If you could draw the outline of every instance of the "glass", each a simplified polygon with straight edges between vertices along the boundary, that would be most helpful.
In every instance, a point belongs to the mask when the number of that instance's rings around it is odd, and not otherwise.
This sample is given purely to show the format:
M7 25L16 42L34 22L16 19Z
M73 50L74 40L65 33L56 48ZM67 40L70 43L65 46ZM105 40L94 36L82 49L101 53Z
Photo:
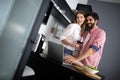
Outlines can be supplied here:
M29 36L33 26L38 12L41 4L43 0L0 0L0 4L1 3L6 5L0 5L0 8L1 6L4 10L2 11L6 10L9 14L6 14L7 20L5 25L3 26L2 33L0 32L0 63L0 80L12 80L13 77L15 73L15 71L18 66L20 60L23 54L22 54L27 42ZM7 10L6 8L6 6L8 6ZM8 12L9 11L11 12Z

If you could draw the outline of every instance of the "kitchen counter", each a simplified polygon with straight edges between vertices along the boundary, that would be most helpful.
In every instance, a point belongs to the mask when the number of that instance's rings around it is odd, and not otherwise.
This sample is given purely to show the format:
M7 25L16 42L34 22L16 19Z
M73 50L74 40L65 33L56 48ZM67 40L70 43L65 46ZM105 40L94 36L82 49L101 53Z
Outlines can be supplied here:
M57 80L59 78L63 80L65 79L70 80L67 78L65 78L65 76L69 76L70 77L71 75L80 78L78 79L87 80L103 80L100 78L102 77L96 74L91 74L85 71L82 67L78 66L61 65L57 63L52 60L50 60L45 57L40 57L42 56L32 54L28 63L28 64L35 72L37 77L38 75L40 79L42 77L44 79L46 79L46 76L50 76L50 80L51 79L56 79L55 76L57 76ZM49 75L51 75L52 72L52 76Z

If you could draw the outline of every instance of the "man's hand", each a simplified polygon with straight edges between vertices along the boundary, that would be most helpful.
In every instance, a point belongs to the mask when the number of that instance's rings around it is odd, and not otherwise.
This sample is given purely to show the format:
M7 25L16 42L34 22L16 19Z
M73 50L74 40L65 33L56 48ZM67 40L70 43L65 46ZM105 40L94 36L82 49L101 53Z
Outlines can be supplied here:
M66 55L65 57L64 55L64 59L65 63L76 65L80 66L84 66L81 62L77 60L78 59L70 55Z

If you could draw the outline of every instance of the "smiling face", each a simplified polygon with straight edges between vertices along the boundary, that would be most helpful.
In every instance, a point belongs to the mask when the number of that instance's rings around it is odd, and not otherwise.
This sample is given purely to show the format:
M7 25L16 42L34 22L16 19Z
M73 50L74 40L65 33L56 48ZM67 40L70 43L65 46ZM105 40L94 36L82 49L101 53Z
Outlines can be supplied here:
M84 23L85 19L84 15L80 13L78 13L76 17L76 24L77 22L80 26Z
M87 14L86 17L86 30L90 31L92 28L97 26L99 18L98 14L94 12L91 12Z
M76 13L74 19L74 23L76 23L80 25L81 26L82 26L85 20L85 13L83 11L79 11L77 12Z
M95 20L92 16L88 16L86 20L86 26L90 29L91 29L97 25L98 20Z

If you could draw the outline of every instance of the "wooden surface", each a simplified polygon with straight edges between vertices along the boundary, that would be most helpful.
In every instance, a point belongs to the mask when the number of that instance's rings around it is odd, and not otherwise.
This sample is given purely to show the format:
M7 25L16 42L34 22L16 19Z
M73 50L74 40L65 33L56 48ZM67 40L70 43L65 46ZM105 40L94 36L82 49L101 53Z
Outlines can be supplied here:
M85 71L83 67L77 66L73 66L80 71L82 73L92 78L97 80L101 80L101 77L96 74L92 74L87 72L88 71Z

